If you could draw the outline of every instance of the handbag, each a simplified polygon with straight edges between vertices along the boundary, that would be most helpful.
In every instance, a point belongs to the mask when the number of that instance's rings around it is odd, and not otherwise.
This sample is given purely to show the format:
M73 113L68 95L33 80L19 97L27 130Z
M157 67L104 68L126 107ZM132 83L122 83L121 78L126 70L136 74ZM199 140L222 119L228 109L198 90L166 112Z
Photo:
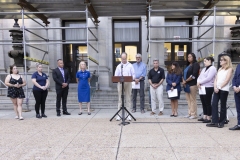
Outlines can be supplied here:
M185 92L188 93L190 93L190 87L187 83L184 88L183 86Z

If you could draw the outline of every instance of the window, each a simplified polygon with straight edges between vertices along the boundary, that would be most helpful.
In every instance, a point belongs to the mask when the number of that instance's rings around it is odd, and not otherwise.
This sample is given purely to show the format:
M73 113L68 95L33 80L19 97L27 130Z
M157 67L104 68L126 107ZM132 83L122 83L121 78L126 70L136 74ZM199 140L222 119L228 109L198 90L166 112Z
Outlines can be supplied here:
M128 55L128 61L133 63L134 62L136 61L136 54L139 53L140 53L141 47L141 37L140 20L114 20L113 23L113 67L115 71L115 67L121 62L120 56L122 52L126 52Z

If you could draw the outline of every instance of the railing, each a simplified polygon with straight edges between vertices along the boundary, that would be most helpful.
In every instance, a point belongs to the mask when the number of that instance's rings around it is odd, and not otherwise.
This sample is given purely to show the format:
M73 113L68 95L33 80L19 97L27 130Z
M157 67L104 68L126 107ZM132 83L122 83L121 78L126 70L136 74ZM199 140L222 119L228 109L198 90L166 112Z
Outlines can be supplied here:
M96 70L95 70L92 75L92 76L90 80L90 87L91 85L90 92L90 96L93 97L97 89L98 90L99 89L98 82L98 77L100 77L96 74Z

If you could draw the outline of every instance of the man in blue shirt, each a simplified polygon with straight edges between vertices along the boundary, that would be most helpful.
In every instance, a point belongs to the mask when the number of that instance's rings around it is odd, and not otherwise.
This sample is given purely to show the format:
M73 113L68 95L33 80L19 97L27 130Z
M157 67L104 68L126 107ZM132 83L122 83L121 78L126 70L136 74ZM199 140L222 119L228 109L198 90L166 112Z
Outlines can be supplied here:
M138 53L136 56L136 60L137 62L133 64L133 65L135 72L135 77L134 81L136 85L139 84L140 84L140 89L134 89L134 87L132 91L133 93L133 108L132 113L136 112L136 103L137 93L139 90L140 94L140 107L141 113L145 113L144 108L145 97L144 92L144 82L146 74L146 64L142 62L142 55Z

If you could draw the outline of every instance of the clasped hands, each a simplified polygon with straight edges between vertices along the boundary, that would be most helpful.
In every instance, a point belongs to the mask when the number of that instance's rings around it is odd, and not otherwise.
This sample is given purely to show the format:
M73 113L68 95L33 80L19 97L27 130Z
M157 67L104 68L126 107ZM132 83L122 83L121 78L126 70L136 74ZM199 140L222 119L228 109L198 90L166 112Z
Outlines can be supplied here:
M233 87L235 93L239 93L240 92L240 88L238 87Z
M66 83L62 83L62 88L64 88L68 86L68 84Z
M46 86L42 86L40 87L42 90L46 90L48 88Z

